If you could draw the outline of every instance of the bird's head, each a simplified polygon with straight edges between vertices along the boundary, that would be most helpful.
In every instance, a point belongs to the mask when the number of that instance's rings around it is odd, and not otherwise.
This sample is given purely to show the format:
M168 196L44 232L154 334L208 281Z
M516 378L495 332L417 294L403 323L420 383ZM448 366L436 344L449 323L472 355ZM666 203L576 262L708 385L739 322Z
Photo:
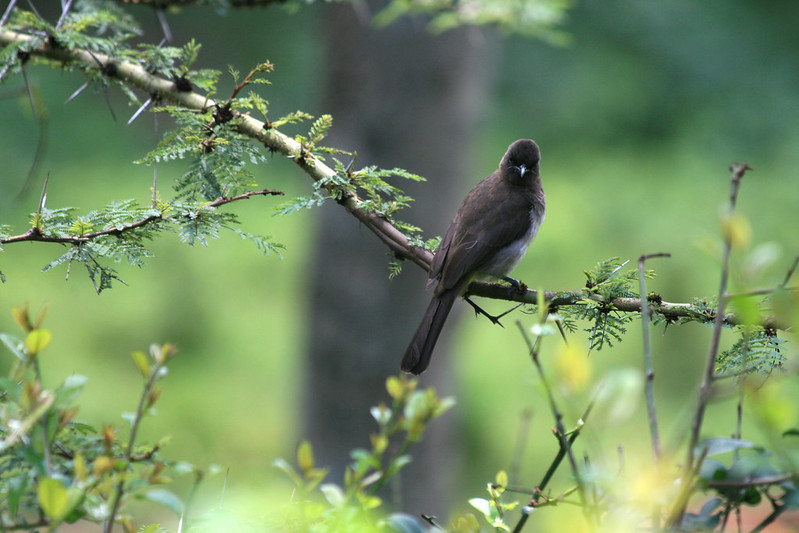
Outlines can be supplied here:
M500 162L500 170L504 177L515 183L523 183L531 181L539 176L540 151L537 145L534 141L527 139L520 139L511 144Z

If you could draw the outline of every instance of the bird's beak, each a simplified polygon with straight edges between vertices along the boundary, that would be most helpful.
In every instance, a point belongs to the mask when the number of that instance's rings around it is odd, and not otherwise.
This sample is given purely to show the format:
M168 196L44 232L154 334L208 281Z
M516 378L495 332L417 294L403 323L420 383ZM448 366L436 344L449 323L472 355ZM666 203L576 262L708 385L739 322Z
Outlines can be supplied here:
M523 177L527 171L527 169L525 165L523 164L518 167L520 170L520 176Z

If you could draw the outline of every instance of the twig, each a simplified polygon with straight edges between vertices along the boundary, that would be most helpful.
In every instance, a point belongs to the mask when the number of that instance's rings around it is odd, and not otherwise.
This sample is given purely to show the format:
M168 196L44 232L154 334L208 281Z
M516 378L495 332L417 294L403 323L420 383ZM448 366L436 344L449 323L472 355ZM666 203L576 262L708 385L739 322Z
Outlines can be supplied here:
M125 450L124 457L126 463L126 468L132 461L133 453L133 449L139 425L143 417L146 406L151 399L150 394L157 380L163 375L161 371L167 359L172 355L174 348L168 344L155 349L161 350L159 357L153 357L155 364L152 368L145 384L131 427L128 444ZM103 533L110 533L115 522L115 518L120 506L123 493L124 483L125 479L123 475L117 485L112 505L103 529Z
M747 488L766 485L776 485L790 481L796 481L797 477L797 473L780 473L780 474L757 476L758 477L749 477L738 479L732 479L710 480L707 485L711 488Z
M705 411L710 395L714 374L715 365L719 347L724 313L728 299L727 288L729 273L729 259L732 245L730 233L728 231L724 238L724 247L722 259L722 269L719 290L719 301L716 313L711 341L702 381L688 449L687 468L690 468L694 460L694 449L697 445ZM731 215L735 209L740 182L746 171L751 168L744 163L732 165L731 169L732 175L731 179L730 202L728 211Z
M521 517L513 530L513 533L520 533L530 516L533 510L540 506L539 501L544 495L544 490L553 476L566 454L567 450L559 446L558 452L540 482L533 491L514 487L505 487L507 491L529 494L531 498L529 503L521 509ZM569 450L579 435L583 426L581 425L571 431L568 441ZM583 422L588 419L596 400L592 400L586 410L582 417ZM554 432L557 439L557 431L552 431Z
M799 265L799 255L794 258L794 261L789 269L786 274L786 276L781 285L781 287L785 288L790 279L793 275Z
M547 399L556 424L556 435L559 441L561 449L565 450L574 476L576 481L582 509L586 516L586 520L590 530L594 531L594 524L587 506L587 497L585 491L585 485L571 447L571 444L567 438L565 428L563 424L563 415L560 411L555 401L554 396L544 373L538 357L539 349L538 337L535 342L531 340L520 321L516 320L516 324L522 335L528 347L528 352L537 370L547 395Z
M716 360L718 353L724 313L728 299L727 288L729 273L729 261L732 245L731 235L729 229L724 236L724 244L721 277L719 287L718 305L709 349L703 376L698 395L697 404L692 424L683 476L683 483L685 487L693 484L693 478L702 460L695 460L695 449L697 445L707 405L710 399L714 378ZM740 164L736 163L731 166L731 183L728 213L732 215L735 209L740 183L745 173L750 167L744 163ZM681 508L675 508L672 514L672 519L678 520L683 514L688 501L687 495L680 503Z
M32 228L25 233L0 240L0 244L9 244L30 241L77 245L85 243L104 236L118 236L135 229L144 227L158 220L167 220L160 214L158 215L151 215L127 225L100 230L76 236L70 236L66 237L44 234L36 227ZM204 205L203 207L217 207L237 201L248 199L253 196L283 195L283 191L264 189L257 191L251 191L232 197L220 197L215 200Z
M6 23L11 12L16 3L16 0L11 0L8 5L3 15L0 19L0 29Z
M204 472L198 469L195 473L195 478L184 506L183 511L179 519L177 533L182 533L183 529L188 522L189 510L196 494L198 488L204 476Z
M769 525L773 523L782 513L791 508L791 506L783 504L779 505L773 502L772 501L773 510L762 522L752 529L752 533L758 533L763 530Z
M532 411L528 408L521 413L515 446L510 465L508 475L509 482L514 482L518 479L521 468L522 459L524 455L525 446L528 440L530 428L530 424L532 417Z
M708 448L704 447L702 452L696 463L688 472L684 474L681 480L681 489L669 514L666 524L670 531L678 531L687 505L694 487L694 481L698 475L702 464L708 452Z
M664 253L658 253L656 254L644 255L640 256L638 261L640 296L642 304L641 309L644 351L644 361L646 378L645 385L645 391L652 446L653 456L655 463L659 462L661 454L661 448L658 429L656 409L654 397L654 373L651 354L649 305L643 305L647 298L645 275L645 263L647 259L659 257L670 257L670 254Z
M641 299L641 317L643 333L645 379L645 393L647 405L648 420L651 438L653 457L656 468L659 468L661 453L661 447L658 427L657 416L654 394L654 371L652 361L650 334L650 318L647 292L646 288L645 263L647 259L659 257L671 257L667 252L640 256L638 261L639 279L639 295ZM659 506L655 504L652 511L652 528L659 529L661 520Z

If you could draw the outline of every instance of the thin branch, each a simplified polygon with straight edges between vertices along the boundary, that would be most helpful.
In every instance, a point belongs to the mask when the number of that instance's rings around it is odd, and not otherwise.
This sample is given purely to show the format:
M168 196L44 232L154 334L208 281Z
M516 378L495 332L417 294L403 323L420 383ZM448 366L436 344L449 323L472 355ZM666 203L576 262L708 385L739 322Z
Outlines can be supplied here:
M240 200L248 199L253 196L283 195L286 193L276 190L264 189L257 191L251 191L232 197L221 197L203 206L210 207L217 207Z
M109 235L118 236L137 228L144 227L157 220L162 220L164 216L160 215L151 215L130 224L119 227L115 227L76 236L70 236L64 237L60 236L43 234L39 228L35 227L22 234L10 237L0 240L0 244L10 244L20 242L41 242L65 244L77 245L91 241L100 237Z
M42 242L77 245L91 241L104 236L119 236L135 229L142 228L158 220L166 220L162 214L150 215L138 221L122 226L109 228L76 236L69 236L65 237L43 234L39 228L33 227L25 233L0 240L0 244L9 244L21 242ZM257 191L251 191L232 197L220 197L213 201L202 206L214 208L237 201L248 199L253 196L284 195L282 191L264 189Z
M650 333L650 319L649 304L641 306L641 310L643 334L645 375L646 375L645 390L647 405L648 418L652 443L653 456L655 463L659 462L661 454L661 449L659 435L655 402L654 397L654 372L652 363ZM642 303L647 300L645 268L644 270L646 260L650 258L663 257L670 257L670 254L662 253L646 255L641 255L638 261L639 275L639 293Z
M731 234L727 230L724 240L724 246L719 293L719 301L715 319L711 341L700 390L689 443L686 469L690 468L694 461L694 450L697 445L706 407L709 400L713 382L715 366L719 348L721 332L723 324L723 314L728 300L727 293L727 288L729 273L729 259L732 247ZM730 201L728 211L730 215L735 209L740 183L746 171L751 169L748 165L744 163L731 165L731 175Z
M0 29L6 23L11 12L16 3L16 0L11 0L6 8L5 12L3 14L1 18L0 16Z
M650 315L646 285L645 263L647 259L659 257L671 257L666 253L653 254L640 256L638 261L639 281L639 295L641 299L641 318L643 335L644 363L646 379L645 384L645 393L647 405L648 420L650 431L654 464L659 467L661 448L654 395L654 371L652 362L650 332ZM661 522L660 506L653 503L652 516L652 527L659 529Z
M145 411L148 407L148 403L152 401L151 393L157 381L163 376L162 371L174 348L168 345L157 348L160 350L158 357L153 357L155 364L151 369L150 374L147 378L136 412L131 425L129 440L124 454L124 458L127 465L131 464L133 456L133 450L135 443L140 422L143 418ZM123 475L118 483L116 489L113 502L103 529L103 533L111 533L115 522L115 518L120 506L123 493L125 479Z
M782 473L780 474L768 475L752 477L747 477L739 479L730 479L712 480L707 483L710 488L747 488L768 485L776 485L797 479L797 473Z
M116 79L162 101L201 111L219 104L206 95L191 91L179 91L173 80L153 75L137 64L116 59L104 54L82 50L71 50L54 46L43 38L0 29L0 44L28 44L29 53L57 61L71 63ZM276 128L245 113L231 110L237 131L261 143L270 150L284 155L293 161L314 181L330 180L336 173L294 139L280 132ZM429 250L412 244L409 238L386 218L368 210L357 194L349 193L337 200L345 209L378 237L397 258L410 261L425 270L429 268L433 255ZM641 313L641 302L640 298L618 298L606 303L601 296L587 290L544 293L547 303L554 306L574 305L586 298L611 305L620 312ZM538 298L536 290L520 291L502 284L474 282L468 287L470 295L534 304ZM690 303L672 303L663 301L652 305L652 312L670 321L683 318L709 322L716 319L716 311L711 309L699 309ZM83 241L49 238L29 232L0 242L0 244L27 240L74 243ZM767 328L784 330L787 326L773 317L764 317L761 325ZM735 314L723 314L720 319L724 325L733 326L743 322Z
M692 424L682 482L686 486L691 485L704 456L698 460L694 457L707 406L711 396L723 322L724 311L728 300L727 289L729 273L729 259L732 247L732 238L729 228L725 233L721 276L718 295L719 302L704 372L698 395L697 404ZM735 209L741 180L746 172L750 167L744 163L740 164L736 163L730 167L731 175L730 196L728 214L732 215ZM678 500L679 504L673 508L671 516L673 526L680 518L684 514L688 501L687 495L684 499Z
M786 274L786 276L781 285L784 288L790 280L799 265L799 256L795 256L794 261L789 269Z
M522 335L527 345L529 354L537 370L543 386L546 392L548 403L556 424L556 436L560 444L561 449L564 450L569 460L572 472L576 481L582 509L586 515L586 520L590 530L594 531L594 524L589 512L588 503L584 482L570 443L566 435L565 428L563 424L563 416L557 405L553 394L538 357L539 349L539 343L531 341L521 322L517 320L516 324Z
M671 531L678 531L692 492L695 486L695 481L700 471L701 466L708 452L708 448L705 447L694 465L690 469L687 474L682 476L681 483L681 488L666 522L667 527Z
M609 301L592 291L584 289L569 291L544 291L544 298L547 304L556 307L579 305L581 300L590 299L598 303L611 306L618 311L628 313L641 313L641 298L624 297L616 298ZM669 322L681 319L688 319L708 323L713 322L716 318L716 310L705 307L701 308L691 303L678 303L658 300L649 302L649 309L651 314L660 316ZM533 304L537 304L539 291L530 289L521 292L505 284L485 282L471 282L467 295ZM772 316L767 316L762 319L761 326L780 330L785 330L788 326ZM743 324L744 320L734 313L728 313L723 315L722 319L725 326L734 326Z

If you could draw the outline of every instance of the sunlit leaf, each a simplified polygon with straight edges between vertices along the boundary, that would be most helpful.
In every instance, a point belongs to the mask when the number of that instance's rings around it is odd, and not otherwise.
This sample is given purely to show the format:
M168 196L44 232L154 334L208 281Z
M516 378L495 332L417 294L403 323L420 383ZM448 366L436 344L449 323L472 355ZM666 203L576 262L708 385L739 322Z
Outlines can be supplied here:
M29 332L25 340L25 346L29 354L38 354L45 348L48 346L52 339L52 333L47 329L36 329Z
M143 351L138 350L131 353L134 363L144 378L149 378L151 371L147 356Z
M37 495L39 504L44 512L49 518L57 520L61 519L66 513L68 509L68 500L66 488L59 481L47 477L40 480L37 490Z
M340 487L331 483L321 484L319 488L329 503L334 507L339 507L345 503L346 497L344 493Z

